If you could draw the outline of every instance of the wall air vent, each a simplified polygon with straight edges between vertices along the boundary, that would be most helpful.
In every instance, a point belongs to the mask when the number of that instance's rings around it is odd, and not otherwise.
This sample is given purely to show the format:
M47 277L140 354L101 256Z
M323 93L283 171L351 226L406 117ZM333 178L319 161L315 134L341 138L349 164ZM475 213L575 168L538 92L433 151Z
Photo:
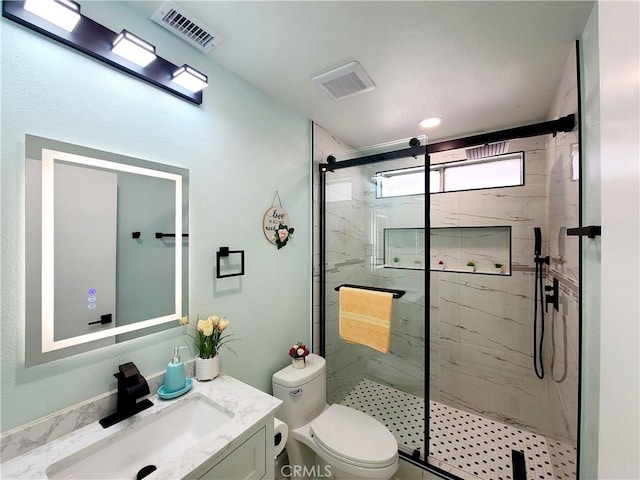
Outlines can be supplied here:
M187 42L205 54L209 54L213 49L223 41L223 37L214 31L204 23L196 19L187 12L173 3L169 2L164 2L151 17L152 20L162 26Z
M313 82L317 84L335 99L340 100L359 94L373 90L376 86L358 62L352 62L312 78Z

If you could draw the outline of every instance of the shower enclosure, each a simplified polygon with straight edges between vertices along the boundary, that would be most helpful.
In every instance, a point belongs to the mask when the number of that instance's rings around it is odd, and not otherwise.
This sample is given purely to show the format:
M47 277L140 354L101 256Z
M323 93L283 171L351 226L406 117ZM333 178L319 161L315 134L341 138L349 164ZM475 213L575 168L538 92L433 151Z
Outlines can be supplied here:
M367 413L386 425L398 441L400 454L408 460L430 466L454 478L511 479L576 479L578 376L578 241L565 235L567 228L579 224L578 190L572 154L578 141L572 117L504 142L461 147L453 149L441 144L428 145L424 138L349 152L318 126L314 127L315 158L320 162L317 178L317 271L314 346L327 360L327 396L329 403L342 403ZM386 355L363 345L346 342L339 337L339 289L342 284L405 292L393 302L390 351ZM544 320L547 334L541 348L548 374L539 380L534 369L533 338L540 340L540 325L534 331L535 226L543 232L543 250L550 260L544 268L544 284L558 283L558 311L551 304Z

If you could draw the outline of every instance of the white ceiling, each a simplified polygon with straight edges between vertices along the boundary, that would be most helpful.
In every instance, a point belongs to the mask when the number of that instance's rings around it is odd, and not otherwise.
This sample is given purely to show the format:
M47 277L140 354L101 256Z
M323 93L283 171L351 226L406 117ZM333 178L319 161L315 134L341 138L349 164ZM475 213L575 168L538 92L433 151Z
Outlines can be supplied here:
M331 133L356 148L410 137L425 133L417 124L427 116L441 116L444 123L428 132L430 142L547 120L553 96L572 46L583 30L593 5L593 1L497 1L493 2L373 1L258 1L179 1L178 5L222 35L225 40L210 53L210 58L324 127ZM359 61L376 84L376 90L339 101L333 99L311 81L312 77L353 60ZM142 14L150 16L162 2L131 2Z

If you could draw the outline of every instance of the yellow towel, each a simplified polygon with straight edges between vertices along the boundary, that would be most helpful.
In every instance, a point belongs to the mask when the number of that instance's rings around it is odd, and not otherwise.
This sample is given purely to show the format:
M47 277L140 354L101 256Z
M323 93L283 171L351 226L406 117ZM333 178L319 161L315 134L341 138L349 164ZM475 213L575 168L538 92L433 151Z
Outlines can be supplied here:
M339 334L341 338L348 342L363 344L383 353L389 353L393 293L346 287L341 287L339 291L340 310L339 315Z

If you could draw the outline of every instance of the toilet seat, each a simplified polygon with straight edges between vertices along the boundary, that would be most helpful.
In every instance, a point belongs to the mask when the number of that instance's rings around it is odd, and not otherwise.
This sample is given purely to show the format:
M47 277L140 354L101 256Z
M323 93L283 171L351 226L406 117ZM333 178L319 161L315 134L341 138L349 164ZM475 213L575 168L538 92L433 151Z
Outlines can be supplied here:
M311 436L319 448L332 457L344 463L367 468L382 468L394 464L397 460L398 448L396 440L386 427L370 416L352 408L336 404L329 407L310 424L310 430Z

